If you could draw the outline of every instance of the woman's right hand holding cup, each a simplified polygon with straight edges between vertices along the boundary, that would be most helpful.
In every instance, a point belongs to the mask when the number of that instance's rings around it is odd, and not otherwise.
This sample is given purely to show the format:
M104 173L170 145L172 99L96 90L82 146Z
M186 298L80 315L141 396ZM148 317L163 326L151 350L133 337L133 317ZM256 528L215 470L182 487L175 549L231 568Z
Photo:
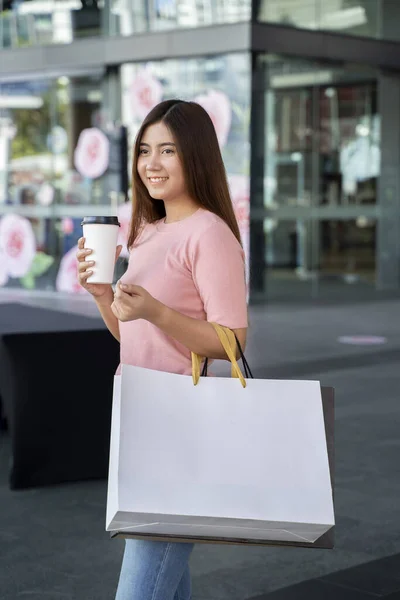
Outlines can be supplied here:
M88 279L93 272L94 261L90 257L92 250L84 247L85 239L86 238L82 237L78 240L78 250L76 255L78 262L78 280L81 286L85 289L98 301L105 299L109 294L110 304L113 302L113 292L111 284L97 283L92 283L88 282ZM120 244L116 249L115 263L116 262L122 250L122 246Z

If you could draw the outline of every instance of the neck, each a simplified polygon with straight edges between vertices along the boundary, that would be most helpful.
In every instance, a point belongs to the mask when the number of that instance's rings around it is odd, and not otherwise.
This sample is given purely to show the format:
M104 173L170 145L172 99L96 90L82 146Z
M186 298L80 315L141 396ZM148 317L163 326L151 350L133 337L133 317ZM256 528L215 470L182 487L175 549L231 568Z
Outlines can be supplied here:
M199 206L196 202L191 200L183 202L164 202L166 214L165 223L171 223L182 220L192 215L198 210Z

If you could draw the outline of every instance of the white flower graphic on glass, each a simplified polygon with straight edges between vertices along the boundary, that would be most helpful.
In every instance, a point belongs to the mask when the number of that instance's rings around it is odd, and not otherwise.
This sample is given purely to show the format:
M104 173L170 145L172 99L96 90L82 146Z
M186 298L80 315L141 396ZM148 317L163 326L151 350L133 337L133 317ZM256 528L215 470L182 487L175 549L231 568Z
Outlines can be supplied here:
M194 101L201 105L208 113L214 125L214 126L221 149L226 144L231 126L232 114L231 104L227 95L222 92L214 90L210 90L207 94L200 95L193 99Z
M145 68L141 68L138 72L130 87L131 107L133 116L140 120L144 119L151 110L161 101L163 93L163 87L159 80L152 75L149 69Z
M34 234L31 223L25 218L18 215L11 214L3 217L0 222L0 252L3 256L5 262L7 274L12 277L23 277L29 270L36 253L36 243Z
M79 294L88 292L78 283L78 262L76 256L78 250L78 246L75 246L65 254L61 260L56 280L56 291Z
M8 275L6 261L5 255L1 250L0 252L0 287L6 285L8 281Z
M53 203L54 197L54 189L50 184L46 183L44 183L40 188L36 196L39 204L43 206L49 206Z
M129 234L130 224L132 213L132 203L129 201L122 204L118 207L118 217L120 224L118 239L118 244L123 246L120 256L127 258L129 254L128 252L127 245Z
M96 128L89 128L82 131L79 137L77 145L74 154L74 163L77 170L82 176L92 179L98 178L104 174L108 167L109 163L109 149L110 145L107 136L100 130Z

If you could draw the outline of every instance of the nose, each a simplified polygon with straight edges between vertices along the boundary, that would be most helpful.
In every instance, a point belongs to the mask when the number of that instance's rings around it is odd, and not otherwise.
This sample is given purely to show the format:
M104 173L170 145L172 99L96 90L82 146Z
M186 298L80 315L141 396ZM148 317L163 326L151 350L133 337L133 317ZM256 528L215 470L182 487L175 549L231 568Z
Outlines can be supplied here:
M148 159L146 165L146 171L150 172L160 170L160 164L159 159L156 153L151 154L153 155L148 156Z

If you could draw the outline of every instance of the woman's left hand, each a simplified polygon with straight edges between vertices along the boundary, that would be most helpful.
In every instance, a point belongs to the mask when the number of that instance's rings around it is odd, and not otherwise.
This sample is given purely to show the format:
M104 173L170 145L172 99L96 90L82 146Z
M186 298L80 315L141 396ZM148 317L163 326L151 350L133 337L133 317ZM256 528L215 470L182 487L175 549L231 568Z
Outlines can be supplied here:
M134 285L122 284L118 281L114 296L114 301L111 307L114 314L119 321L125 322L140 319L151 321L155 320L161 312L163 305L147 292L143 287Z

